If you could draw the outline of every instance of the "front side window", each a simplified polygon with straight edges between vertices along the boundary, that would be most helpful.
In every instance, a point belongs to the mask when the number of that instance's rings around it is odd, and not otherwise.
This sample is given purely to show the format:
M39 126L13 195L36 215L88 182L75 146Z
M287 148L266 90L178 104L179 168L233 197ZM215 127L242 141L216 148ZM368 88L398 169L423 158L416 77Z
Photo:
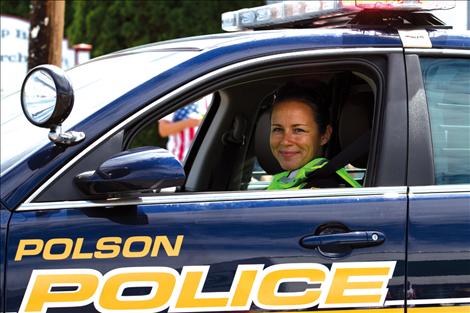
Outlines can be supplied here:
M165 148L181 162L184 163L193 141L196 137L199 126L202 122L209 108L213 98L213 94L209 94L174 111L160 119L151 123L143 129L139 131L137 135L131 142L129 147L132 148L143 146L157 146Z
M453 59L421 58L421 64L430 118L434 156L434 167L436 184L461 184L470 183L470 59Z

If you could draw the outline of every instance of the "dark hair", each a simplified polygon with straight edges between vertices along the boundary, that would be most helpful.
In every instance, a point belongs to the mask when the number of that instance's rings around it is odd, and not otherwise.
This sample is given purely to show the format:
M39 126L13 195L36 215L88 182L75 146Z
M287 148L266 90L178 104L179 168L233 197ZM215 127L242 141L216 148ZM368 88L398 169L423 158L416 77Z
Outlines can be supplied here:
M273 107L279 103L288 100L296 100L304 103L311 107L314 113L314 118L319 127L319 130L321 134L325 133L327 127L330 123L329 108L326 102L326 97L323 95L321 90L317 90L294 83L287 83L281 87L274 93L273 102Z

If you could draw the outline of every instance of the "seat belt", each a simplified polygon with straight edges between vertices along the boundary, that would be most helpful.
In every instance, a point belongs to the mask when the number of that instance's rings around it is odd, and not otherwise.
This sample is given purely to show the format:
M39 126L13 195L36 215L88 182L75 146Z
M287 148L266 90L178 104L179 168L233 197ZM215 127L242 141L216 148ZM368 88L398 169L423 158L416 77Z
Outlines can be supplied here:
M230 129L224 133L222 137L223 151L217 166L218 172L214 174L213 179L211 182L211 191L223 190L227 190L228 185L233 175L228 175L227 171L222 170L229 165L231 169L240 156L240 152L246 141L246 132L248 128L248 122L246 118L240 115L235 116ZM218 188L214 188L215 185Z
M308 176L309 180L317 178L325 178L335 173L338 169L342 168L351 162L357 159L367 153L368 151L371 134L370 129L362 135L352 143L349 145L328 162L325 166L313 172Z

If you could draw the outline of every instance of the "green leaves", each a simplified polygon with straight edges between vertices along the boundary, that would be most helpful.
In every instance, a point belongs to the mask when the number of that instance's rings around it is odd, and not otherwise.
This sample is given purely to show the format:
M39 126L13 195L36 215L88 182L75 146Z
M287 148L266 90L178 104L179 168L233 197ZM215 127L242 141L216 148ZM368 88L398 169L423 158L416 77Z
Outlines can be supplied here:
M72 1L71 6L73 13L73 18L66 31L67 36L72 44L83 42L93 44L92 57L143 44L183 37L222 32L220 25L221 23L220 17L222 12L249 7L263 5L265 1L259 0L198 0L178 0L136 1L127 0L109 1Z

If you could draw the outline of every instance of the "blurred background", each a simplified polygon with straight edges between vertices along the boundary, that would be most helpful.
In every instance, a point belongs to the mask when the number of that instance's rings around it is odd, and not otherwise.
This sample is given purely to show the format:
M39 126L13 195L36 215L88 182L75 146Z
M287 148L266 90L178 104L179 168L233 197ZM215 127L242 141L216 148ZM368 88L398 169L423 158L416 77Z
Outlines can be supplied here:
M97 56L134 46L176 38L222 32L221 27L221 16L223 12L278 2L280 0L66 0L1 0L0 4L1 14L1 97L17 89L28 69L40 64L49 63L69 68ZM454 9L443 11L433 11L435 15L458 30L469 30L470 6L467 0L456 0Z
M69 0L65 1L49 0L1 0L0 4L2 19L1 28L1 66L2 70L1 83L1 96L3 97L19 88L28 69L40 64L51 63L68 68L94 57L119 50L148 43L183 37L221 32L221 13L228 11L265 4L265 0L143 0L114 0ZM54 35L62 37L64 42L50 51L45 46L55 45L50 37ZM52 54L57 52L61 50L59 61L51 61ZM49 34L43 35L47 25Z
M204 1L192 0L124 0L120 1L94 0L87 1L83 0L66 0L65 4L64 25L64 34L71 45L81 43L89 43L94 46L90 56L94 57L114 51L147 43L183 37L221 32L221 14L226 11L236 10L245 7L251 7L265 4L265 0L208 0ZM1 14L20 17L29 20L33 3L46 1L14 0L0 0Z

